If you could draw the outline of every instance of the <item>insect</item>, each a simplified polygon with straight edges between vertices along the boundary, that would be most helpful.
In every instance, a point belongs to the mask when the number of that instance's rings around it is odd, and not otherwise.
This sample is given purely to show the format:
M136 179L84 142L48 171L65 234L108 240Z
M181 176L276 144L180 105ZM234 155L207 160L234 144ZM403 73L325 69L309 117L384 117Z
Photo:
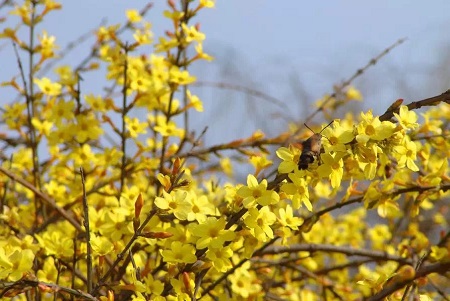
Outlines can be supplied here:
M316 133L310 128L305 124L304 125L310 130L314 133L314 134L302 143L302 147L303 147L301 155L299 161L298 165L299 169L307 169L309 164L313 163L315 159L319 157L321 149L321 142L322 134L321 136L322 131L332 124L334 120L327 125L318 133Z

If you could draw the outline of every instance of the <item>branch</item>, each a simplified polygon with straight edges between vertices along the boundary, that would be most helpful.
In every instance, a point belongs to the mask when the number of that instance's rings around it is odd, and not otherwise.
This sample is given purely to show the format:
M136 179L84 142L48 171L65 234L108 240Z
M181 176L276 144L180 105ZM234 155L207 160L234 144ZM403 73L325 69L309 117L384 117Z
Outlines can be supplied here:
M58 206L54 200L39 190L34 186L30 183L17 175L6 169L0 166L0 172L4 174L13 180L19 183L25 187L30 190L52 208L58 212L61 216L74 226L77 231L84 234L84 230L78 222L70 215L65 210Z
M375 57L371 59L366 65L356 71L349 79L345 80L342 84L337 87L333 93L328 96L319 108L318 108L311 114L306 118L305 123L309 123L310 120L318 113L324 109L325 105L337 96L337 92L335 91L340 91L351 84L354 80L365 72L369 68L377 63L380 59L386 55L392 50L404 42L407 38L402 38L397 41L393 44L387 48Z
M87 254L86 263L87 267L87 289L88 293L92 293L92 256L91 251L92 251L90 234L89 213L89 209L87 201L85 182L85 176L84 171L82 167L80 167L81 180L82 184L83 200L84 222L84 226L86 231L85 234L86 234Z
M199 81L192 84L194 86L199 86L214 87L222 89L232 90L245 93L246 94L257 97L270 102L285 110L288 110L288 106L280 100L274 97L257 90L252 89L244 86L233 84L218 82Z
M409 110L410 110L418 109L425 106L435 106L442 102L446 102L444 103L450 104L450 89L446 91L439 95L428 98L410 103L407 106ZM391 119L394 115L394 113L398 113L399 112L399 108L397 108L393 110L388 110L378 118L381 121L387 121Z
M291 253L303 251L312 252L324 252L339 253L351 256L363 256L378 260L390 261L394 261L405 264L409 263L410 264L409 260L400 256L392 255L385 252L363 249L358 249L349 247L337 246L326 244L308 244L295 244L288 246L272 246L258 253L258 255L273 255L283 253Z
M393 284L383 289L379 292L371 297L370 297L365 301L375 301L382 300L396 291L402 288L410 283L415 280L426 276L432 273L444 273L450 271L450 261L445 263L438 263L430 265L425 266L421 269L417 271L413 279L404 280Z
M0 297L8 296L8 291L14 290L12 293L17 293L17 289L20 293L27 290L31 287L34 287L44 291L50 288L55 292L62 291L74 296L83 300L88 300L97 301L98 299L89 294L79 290L66 287L51 283L44 282L37 280L25 279L21 279L15 282L0 282L0 288L4 289L0 292Z

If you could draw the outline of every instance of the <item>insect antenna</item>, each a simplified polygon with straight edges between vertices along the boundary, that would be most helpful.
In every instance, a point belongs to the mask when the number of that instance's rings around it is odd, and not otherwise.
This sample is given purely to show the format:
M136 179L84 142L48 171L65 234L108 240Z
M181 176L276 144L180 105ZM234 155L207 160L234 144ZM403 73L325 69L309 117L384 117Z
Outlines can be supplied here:
M335 121L333 120L323 128L319 133L319 134L328 127Z
M305 123L304 122L304 126L308 128L309 130L315 134L315 132Z
M321 132L331 125L334 121L333 119L332 121L323 128L318 134L321 134ZM305 123L304 122L304 126L309 129L309 130L315 134L317 133L315 132Z

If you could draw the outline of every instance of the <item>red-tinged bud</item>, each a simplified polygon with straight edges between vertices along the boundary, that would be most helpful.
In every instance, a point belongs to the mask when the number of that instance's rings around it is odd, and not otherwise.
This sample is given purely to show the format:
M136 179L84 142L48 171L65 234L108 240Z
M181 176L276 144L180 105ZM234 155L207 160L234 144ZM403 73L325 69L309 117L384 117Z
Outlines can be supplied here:
M182 276L183 282L184 285L188 293L189 292L190 294L191 290L190 283L190 278L188 273L187 272L183 272Z
M140 224L140 219L135 217L133 219L133 228L136 233L139 228Z
M135 219L139 219L140 214L144 204L143 198L141 193L140 192L135 202Z
M398 271L396 276L393 277L398 281L413 280L416 274L415 268L410 265L405 265L401 267L400 268Z
M173 236L173 234L168 232L144 232L146 233L142 233L141 236L148 238L163 239L165 239Z
M197 31L201 30L200 29L200 23L196 23L194 26Z
M244 142L244 140L242 139L237 139L239 140L235 140L229 143L228 146L231 147L239 146L243 144Z
M167 2L170 7L174 10L176 10L176 8L174 0L168 0L168 2Z
M173 163L172 174L172 175L176 175L178 174L182 163L181 159L177 157L174 161Z
M39 290L44 293L49 293L54 292L54 289L42 283L39 283L38 286Z
M422 278L418 278L416 281L417 285L420 286L424 286L428 284L428 279L425 277L420 277Z
M272 273L272 269L268 267L264 267L266 268L262 268L258 269L258 273L262 274L267 275L271 273Z
M109 290L108 291L107 296L107 300L110 301L114 301L114 295L113 291Z
M397 99L394 103L393 102L387 110L388 111L393 111L400 107L400 106L403 102L403 99Z

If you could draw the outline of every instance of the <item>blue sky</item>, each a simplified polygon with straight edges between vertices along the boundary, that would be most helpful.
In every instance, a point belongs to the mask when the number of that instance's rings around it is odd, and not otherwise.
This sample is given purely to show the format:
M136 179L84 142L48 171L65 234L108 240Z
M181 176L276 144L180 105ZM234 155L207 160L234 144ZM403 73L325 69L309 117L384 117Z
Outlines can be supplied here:
M266 93L283 101L287 107L280 108L253 97L240 93L209 88L196 88L205 104L206 113L195 119L200 132L205 125L210 125L208 138L211 143L216 142L219 133L231 139L242 137L260 128L275 134L279 125L285 126L287 119L301 119L310 109L309 103L332 91L332 86L349 77L372 58L400 38L407 37L407 41L367 71L362 77L355 81L355 85L363 91L365 97L364 108L373 108L375 113L382 114L384 108L397 98L405 98L408 102L441 93L450 83L447 79L435 73L442 59L448 52L450 42L448 34L450 4L449 0L438 0L433 2L400 0L356 1L286 1L252 0L218 0L214 9L204 10L195 21L201 23L201 30L206 33L205 51L214 55L216 59L213 63L201 64L193 70L199 79L243 85ZM81 34L99 25L104 17L109 24L125 21L124 10L128 8L142 8L147 1L87 0L70 1L64 0L62 11L51 14L43 26L50 34L55 35L62 48ZM16 59L11 59L12 46L1 41L1 66L0 80L5 80L17 71ZM169 22L160 16L166 2L158 0L146 18L152 22L155 36L161 35ZM101 76L96 76L83 83L86 92L100 92L103 82ZM81 46L63 61L75 66L89 51ZM10 98L0 91L0 103L8 103Z

